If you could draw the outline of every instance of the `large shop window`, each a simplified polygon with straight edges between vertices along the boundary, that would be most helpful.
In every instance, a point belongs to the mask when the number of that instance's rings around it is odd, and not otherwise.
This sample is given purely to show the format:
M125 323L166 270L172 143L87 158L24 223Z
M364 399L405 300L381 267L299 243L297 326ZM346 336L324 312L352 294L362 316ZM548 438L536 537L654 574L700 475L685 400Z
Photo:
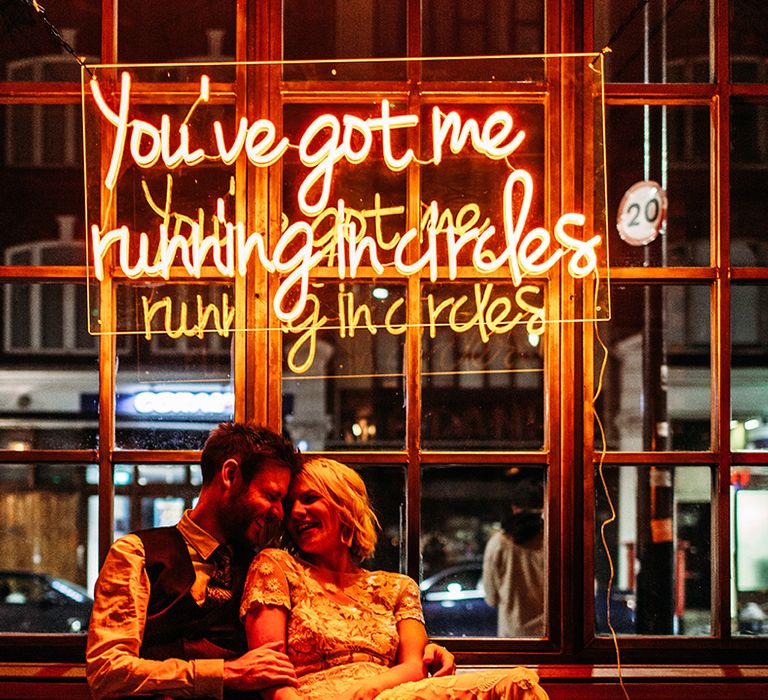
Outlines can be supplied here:
M370 566L405 572L419 581L429 633L475 662L504 660L612 663L614 632L640 663L672 648L695 662L757 661L768 627L768 552L764 537L768 482L768 266L764 211L768 152L768 72L765 11L751 0L659 2L604 2L403 0L121 3L68 0L45 8L64 41L90 64L132 63L132 115L148 122L184 122L201 86L198 63L210 62L210 101L188 117L190 130L262 115L297 142L308 125L323 114L356 123L390 113L418 115L419 128L392 131L391 150L418 155L409 168L385 168L380 132L368 159L335 163L324 206L310 216L319 261L300 290L251 261L243 276L220 275L209 264L201 273L132 280L126 270L97 279L87 262L86 213L156 237L164 210L181 231L202 211L265 233L268 251L306 214L296 197L308 173L296 147L268 167L208 161L167 174L123 159L112 198L102 183L112 155L108 130L91 107L83 123L77 65L33 15L20 17L0 48L0 225L0 649L33 661L81 653L93 585L105 550L114 538L137 528L171 524L194 502L201 483L197 455L209 430L222 420L256 419L281 429L306 453L333 453L362 473L382 523L381 542ZM466 247L452 259L442 250L419 274L400 274L395 265L397 241L415 227L405 264L430 257L429 223L484 226L503 221L504 183L510 173L526 171L533 188L526 228L550 231L563 211L580 211L596 231L607 220L599 281L573 279L560 264L516 285L506 269L485 273ZM429 163L431 119L453 113L481 124L503 109L525 133L523 148L501 160L470 150ZM648 180L664 191L666 208L650 240L628 241L615 225L627 191ZM333 225L341 200L357 233L374 239L380 266L365 252L341 278ZM516 589L529 616L509 615L496 594L505 579L494 558L512 548L525 570ZM598 51L611 41L603 83L593 64L541 57L566 46ZM524 311L521 321L494 333L487 319L512 307ZM120 74L104 68L105 99L114 106L120 98ZM272 302L287 310L303 294L303 317L280 320ZM64 635L40 638L14 649L11 633ZM301 252L298 238L282 244L285 259ZM320 176L307 201L314 202L325 180ZM207 333L193 328L202 317L211 323ZM113 274L118 255L102 258ZM210 129L204 149L216 150Z

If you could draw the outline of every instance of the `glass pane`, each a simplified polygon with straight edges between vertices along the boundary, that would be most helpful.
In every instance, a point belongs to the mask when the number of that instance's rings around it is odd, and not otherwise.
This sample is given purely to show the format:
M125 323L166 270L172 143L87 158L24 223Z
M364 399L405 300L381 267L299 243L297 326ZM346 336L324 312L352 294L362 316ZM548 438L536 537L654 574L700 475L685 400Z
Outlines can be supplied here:
M406 0L388 0L384 2L362 2L358 0L341 2L330 0L291 0L283 3L283 59L306 61L305 63L284 66L284 77L289 80L391 80L404 78L406 66L403 62L366 62L345 63L343 59L358 58L386 58L406 56ZM316 63L312 61L324 59L342 59L338 62Z
M183 106L132 105L131 112L148 130L138 139L130 138L141 144L141 148L129 149L121 157L119 148L113 153L114 163L124 163L115 173L114 189L101 201L104 189L96 169L100 157L98 128L106 126L106 119L101 119L94 101L87 101L86 160L89 190L88 209L89 251L91 264L100 268L113 255L118 256L121 269L132 277L169 275L168 266L172 263L184 268L190 275L200 276L200 264L213 265L221 272L231 262L232 252L211 245L214 237L223 236L228 226L236 224L235 193L235 168L218 160L210 163L201 161L194 165L181 163L182 146L151 165L140 159L154 153L159 156L161 123L166 122L178 130L185 121L197 155L218 153L211 122L218 120L227 126L233 122L231 105L203 103L199 109L189 110L194 98ZM109 235L122 227L127 229L116 241ZM187 239L198 241L199 249L190 245ZM145 238L146 251L141 248L141 238ZM172 150L177 142L170 136ZM92 231L97 223L99 236Z
M731 105L731 135L730 144L731 166L730 196L731 216L731 255L733 266L759 266L768 264L768 246L766 242L765 207L764 195L768 184L768 104L741 101Z
M422 10L423 56L463 56L526 54L539 54L544 52L544 0L423 0ZM487 80L491 79L529 81L544 79L544 65L542 61L496 61L490 62L424 62L424 76L429 80L460 79L465 80Z
M185 503L184 499L171 497L155 497L153 498L142 498L141 502L142 520L149 523L148 527L166 527L173 526L178 523L185 510Z
M638 182L653 181L666 193L667 213L658 218L657 236L645 244L631 244L629 236L620 237L617 228L610 227L609 247L611 264L621 266L708 266L710 259L710 140L703 135L711 134L709 112L706 107L650 106L607 106L606 114L607 169L611 176L608 180L608 219L618 220L629 189Z
M511 284L479 282L473 285L428 285L424 287L423 314L425 321L422 350L422 440L425 447L432 449L505 449L510 450L541 449L544 444L544 325L541 321L544 305L544 293L542 288L531 285L515 288ZM495 322L486 324L478 319L485 314L486 320L493 318Z
M686 82L712 82L709 60L709 38L711 3L707 0L681 0L677 2L648 2L640 4L633 0L609 0L595 4L595 48L599 50L610 42L611 53L607 57L606 63L608 80L615 82L651 83ZM643 11L635 12L641 6Z
M87 500L95 488L86 486L86 466L74 464L0 464L0 557L3 563L0 573L0 632L31 633L86 633L92 604L87 583L88 558L92 554L87 546L87 530L83 522L83 513L87 511Z
M731 81L735 83L768 83L768 16L762 3L756 3L752 0L730 0L729 25L729 40Z
M84 229L84 203L82 165L82 126L79 103L57 105L19 104L1 106L4 117L2 131L4 139L2 163L0 167L0 186L4 194L0 201L0 219L3 223L4 231L0 245L0 265L83 265L85 260Z
M3 67L3 79L11 81L73 81L80 82L80 66L75 58L64 50L59 40L53 37L41 14L35 12L31 2L6 3L2 13L3 40L0 44L0 63ZM100 54L101 22L100 4L87 0L59 0L53 3L39 3L44 9L44 16L51 25L55 26L64 41L82 58L88 63L98 63Z
M441 240L437 247L438 264L447 266L453 263L447 254L448 228L452 225L456 240L476 230L485 233L495 226L495 232L482 245L483 257L491 253L496 257L502 256L509 246L507 227L514 225L508 219L505 205L509 197L512 210L521 217L515 223L526 233L547 224L544 213L549 191L545 168L545 122L543 106L535 104L444 105L423 109L421 123L433 125L435 116L440 116L441 132L448 125L453 125L451 143L460 128L467 134L470 127L484 130L500 126L497 116L503 113L512 125L504 144L511 144L520 139L520 146L504 159L483 157L467 144L457 153L448 144L448 137L441 148L436 148L434 143L437 127L425 128L422 137L421 152L432 159L421 170L422 252L427 250L429 226L436 228ZM469 269L469 274L480 275L475 259L475 243L472 239L456 256L455 264ZM528 173L530 180L512 180L516 170ZM524 197L529 197L530 206L525 217L522 213ZM544 256L530 255L540 264ZM509 181L514 183L510 192ZM436 203L436 211L430 207Z
M731 448L735 450L764 450L768 448L768 426L765 408L768 404L768 316L766 309L768 301L768 285L742 285L731 286L731 341L732 345L731 368Z
M406 471L404 466L384 465L369 466L351 465L359 472L365 482L372 505L381 526L378 542L373 558L364 562L364 566L371 570L379 569L398 572L404 572L405 554L405 493Z
M403 285L371 284L327 284L314 283L309 298L308 322L286 325L283 341L283 417L286 428L300 449L316 451L323 449L402 449L405 441L405 412L403 362L404 354L405 289Z
M765 536L768 526L768 467L746 467L736 466L731 469L731 524L732 592L731 616L733 633L744 635L768 635L768 543Z
M233 419L234 401L231 366L232 333L200 332L177 332L183 327L197 326L198 296L214 309L221 309L225 304L223 295L233 296L229 288L215 285L170 285L149 290L121 284L117 292L118 312L139 317L143 308L142 295L156 295L172 301L162 308L165 319L158 322L159 330L148 338L144 335L118 336L118 368L116 376L116 442L119 447L150 449L200 449L211 429L220 422ZM163 332L164 326L172 329L172 333Z
M119 510L116 505L115 517L116 537L129 532L145 528L175 525L180 519L185 509L192 507L199 493L199 484L195 484L192 478L192 465L180 464L142 464L140 465L115 465L114 476L116 499L125 499ZM135 509L130 507L131 503L139 504Z
M622 466L606 465L603 474L611 501L616 511L616 520L603 528L603 523L610 519L611 511L599 471L595 472L595 625L598 634L610 634L606 609L610 609L610 623L617 634L702 636L711 634L711 568L712 564L711 519L712 474L709 467L684 467ZM610 608L607 603L610 568L601 536L603 530L615 573L611 587Z
M598 409L609 450L631 451L650 450L709 450L711 441L711 411L710 288L703 285L677 286L624 285L613 283L611 288L612 320L599 324L598 331L607 351L602 393L598 401ZM599 345L596 349L596 373L600 370L605 354ZM600 446L600 435L596 429L596 441Z
M284 133L293 145L305 142L305 151L314 165L306 165L301 162L298 149L288 149L283 159L283 217L280 228L283 233L293 226L306 222L313 227L315 250L325 252L317 266L339 269L344 263L338 258L336 241L339 200L344 202L345 222L354 225L358 240L366 237L374 240L375 257L383 266L394 263L394 249L406 229L405 212L406 176L404 172L394 172L384 161L384 140L381 130L370 130L370 141L364 138L362 129L354 128L358 120L380 119L384 108L381 102L373 101L368 104L347 104L343 106L287 105L284 116ZM407 152L410 128L391 129L391 153L399 156ZM409 112L406 104L390 102L391 115L403 115ZM371 254L363 252L359 257L360 267L373 264ZM352 266L352 254L345 257L348 278L356 276ZM298 245L294 243L285 256L294 252ZM335 150L338 155L331 157L330 150ZM353 125L347 129L348 117Z
M169 61L190 62L235 60L235 0L190 0L182 6L172 3L158 3L151 0L133 0L118 4L118 54L120 62L165 62Z
M0 285L0 299L2 303L2 322L0 326L0 449L26 450L35 449L91 449L97 446L98 414L98 339L87 334L87 324L83 315L85 286L76 284L19 282Z
M543 637L546 631L547 565L546 558L545 472L542 468L481 465L424 466L422 470L422 600L428 634L433 636L508 637Z

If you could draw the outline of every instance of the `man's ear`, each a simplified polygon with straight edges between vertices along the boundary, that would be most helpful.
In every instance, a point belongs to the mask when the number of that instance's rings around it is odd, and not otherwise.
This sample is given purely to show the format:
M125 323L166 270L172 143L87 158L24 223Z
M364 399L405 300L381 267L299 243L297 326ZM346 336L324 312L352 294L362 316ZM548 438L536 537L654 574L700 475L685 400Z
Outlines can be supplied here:
M228 458L222 465L221 470L222 483L227 489L231 488L239 476L239 465L236 459L232 458Z

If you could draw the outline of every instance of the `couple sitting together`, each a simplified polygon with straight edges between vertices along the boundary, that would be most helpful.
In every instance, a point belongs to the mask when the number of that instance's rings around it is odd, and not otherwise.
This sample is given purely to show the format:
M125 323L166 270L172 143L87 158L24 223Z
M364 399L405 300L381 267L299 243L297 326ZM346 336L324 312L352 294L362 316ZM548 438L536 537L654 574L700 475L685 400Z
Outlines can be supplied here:
M178 697L261 697L277 700L436 698L547 699L535 673L522 667L454 675L453 656L443 648L427 642L417 583L402 574L362 569L361 563L373 555L379 526L361 477L349 467L325 458L300 459L292 444L270 430L253 424L221 424L208 438L201 459L203 483L198 501L176 527L139 531L113 543L97 582L86 656L88 683L95 698L146 695ZM284 517L286 549L262 548Z

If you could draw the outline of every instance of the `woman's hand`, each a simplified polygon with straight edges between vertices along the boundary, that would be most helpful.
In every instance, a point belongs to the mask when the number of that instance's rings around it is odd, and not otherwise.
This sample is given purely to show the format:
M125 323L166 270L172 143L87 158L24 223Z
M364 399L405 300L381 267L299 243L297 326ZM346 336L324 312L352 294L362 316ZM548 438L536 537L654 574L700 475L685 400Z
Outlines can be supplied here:
M373 700L384 688L379 687L376 677L361 682L359 686L346 692L340 696L340 700Z
M423 658L423 663L427 668L431 676L442 676L453 675L456 670L455 657L445 648L434 643L428 643L424 649Z

